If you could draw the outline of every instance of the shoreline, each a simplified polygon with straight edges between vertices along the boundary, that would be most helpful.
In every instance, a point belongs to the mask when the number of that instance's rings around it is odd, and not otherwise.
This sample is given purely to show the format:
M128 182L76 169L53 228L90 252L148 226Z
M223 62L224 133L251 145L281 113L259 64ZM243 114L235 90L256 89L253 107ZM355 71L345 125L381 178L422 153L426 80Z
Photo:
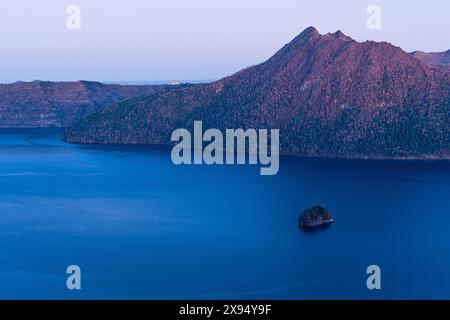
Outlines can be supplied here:
M450 154L442 156L436 155L390 157L380 156L334 156L306 155L291 153L280 152L280 156L309 159L352 160L382 161L450 161ZM75 142L69 141L59 136L60 140L66 143L79 146L89 146L93 147L97 146L102 147L156 147L169 149L173 147L172 145L156 143L151 144L149 143L115 143L81 142ZM40 131L47 130L61 133L64 129L64 127L0 127L0 132L4 130L7 131L21 130Z
M308 155L304 155L292 153L286 153L280 152L280 156L289 157L309 159L350 160L384 161L450 161L450 155L440 156L433 155L419 156L398 157L366 156L330 156ZM166 148L170 150L173 146L165 144L154 144L130 143L126 144L120 143L97 143L75 142L69 141L64 139L60 137L61 141L69 144L81 146L101 146L105 147L109 146L114 147L153 147Z

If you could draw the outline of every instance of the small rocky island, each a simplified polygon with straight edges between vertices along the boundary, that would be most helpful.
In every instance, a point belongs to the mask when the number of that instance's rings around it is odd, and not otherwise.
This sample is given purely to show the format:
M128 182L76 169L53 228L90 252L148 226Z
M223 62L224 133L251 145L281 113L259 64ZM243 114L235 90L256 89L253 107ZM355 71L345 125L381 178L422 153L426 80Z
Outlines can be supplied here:
M303 211L299 218L299 227L304 230L315 230L329 227L334 221L328 210L322 207L317 206L307 208Z

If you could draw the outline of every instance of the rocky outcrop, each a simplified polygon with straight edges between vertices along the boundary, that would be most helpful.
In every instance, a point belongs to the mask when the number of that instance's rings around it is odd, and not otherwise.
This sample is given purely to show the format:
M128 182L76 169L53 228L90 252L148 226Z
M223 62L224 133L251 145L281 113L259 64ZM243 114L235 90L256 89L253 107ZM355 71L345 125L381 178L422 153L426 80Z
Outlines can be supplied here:
M124 100L140 96L146 96L158 93L164 93L187 86L185 85L145 85L141 86L133 85L108 85L97 82L82 81L76 82L56 82L35 81L31 82L18 82L10 84L0 84L0 128L64 127L84 117L101 110L105 107Z
M330 227L334 222L334 221L327 209L319 206L315 206L307 208L303 211L299 218L299 227L305 230L313 230Z
M385 42L357 42L340 32L322 35L313 27L307 29L268 60L213 83L197 85L173 92L125 101L84 119L64 131L63 138L69 142L109 144L169 144L172 131L177 128L192 128L195 120L202 120L205 128L216 128L222 130L229 128L280 128L281 153L308 156L348 158L450 158L450 73L422 62L397 47Z

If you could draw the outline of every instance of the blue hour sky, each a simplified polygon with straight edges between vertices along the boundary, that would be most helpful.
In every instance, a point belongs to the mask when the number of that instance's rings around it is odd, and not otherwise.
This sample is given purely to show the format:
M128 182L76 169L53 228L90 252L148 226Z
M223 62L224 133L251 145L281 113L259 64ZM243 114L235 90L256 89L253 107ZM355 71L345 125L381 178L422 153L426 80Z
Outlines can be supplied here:
M450 49L450 25L448 17L450 10L450 0L411 1L403 0L347 0L343 1L327 0L104 0L2 0L0 4L0 23L1 37L0 82L28 81L34 79L67 81L80 79L108 81L187 80L214 80L235 72L244 67L264 61L308 26L313 25L322 33L333 32L339 29L360 42L366 40L388 41L406 50L441 51ZM381 30L369 30L366 26L367 15L366 10L370 4L377 4L382 10ZM81 9L81 30L69 30L66 25L68 5L78 5Z

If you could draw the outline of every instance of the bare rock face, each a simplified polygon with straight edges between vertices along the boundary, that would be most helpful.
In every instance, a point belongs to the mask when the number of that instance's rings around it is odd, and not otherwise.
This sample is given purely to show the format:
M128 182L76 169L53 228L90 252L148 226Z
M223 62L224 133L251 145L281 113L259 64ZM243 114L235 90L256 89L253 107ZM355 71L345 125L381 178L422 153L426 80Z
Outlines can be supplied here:
M334 221L327 209L319 206L313 206L315 207L310 207L306 209L302 213L299 218L299 228L306 230L313 230L330 227L334 222Z

